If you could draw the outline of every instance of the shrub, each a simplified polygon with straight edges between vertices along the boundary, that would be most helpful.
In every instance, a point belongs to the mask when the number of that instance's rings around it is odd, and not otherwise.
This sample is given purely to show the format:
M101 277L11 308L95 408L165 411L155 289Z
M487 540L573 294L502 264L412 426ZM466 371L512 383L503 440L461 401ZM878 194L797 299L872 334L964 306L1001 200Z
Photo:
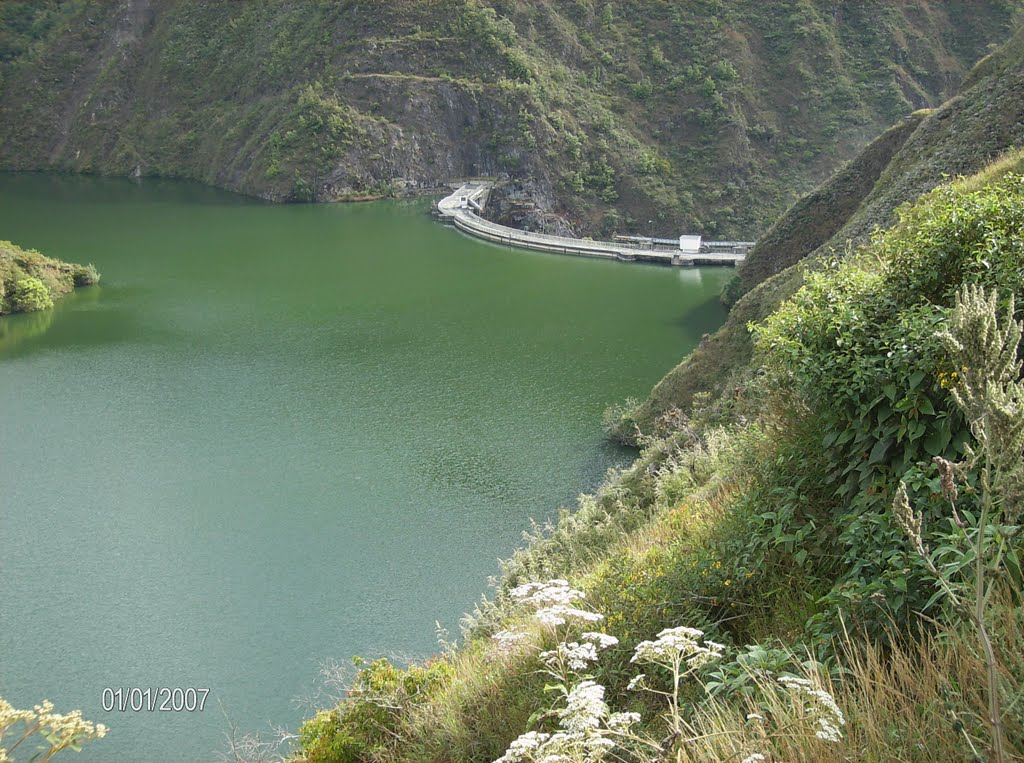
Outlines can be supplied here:
M453 673L451 665L443 657L403 669L384 658L368 663L357 657L352 662L359 670L346 699L336 708L320 712L301 726L299 736L302 763L354 763L373 753L383 751L397 741L399 724L412 707L428 701L436 691L448 685Z
M890 231L877 235L870 247L846 261L830 263L806 276L805 286L755 331L759 355L767 369L775 407L789 412L784 427L802 419L811 437L802 447L808 464L825 457L814 471L838 501L825 496L814 503L831 507L831 515L818 518L839 530L834 543L823 546L817 555L839 559L838 572L815 628L827 635L840 612L854 615L876 638L883 638L893 622L906 623L916 612L930 611L932 591L924 564L907 553L888 507L898 482L905 481L913 501L933 520L946 512L936 497L939 475L930 458L959 459L971 432L950 391L957 373L937 336L947 321L955 292L964 282L1000 289L1003 295L1024 293L1020 275L1024 262L1024 179L1011 175L1004 181L974 192L951 186L939 188L913 207L902 209L900 222ZM790 508L806 488L788 498L768 471L762 483L775 512ZM790 539L806 519L792 512L776 531L780 539Z
M743 284L738 274L733 274L723 287L720 296L721 303L727 308L731 308L743 295Z
M87 265L76 265L72 266L72 275L74 286L78 287L83 286L89 286L97 284L100 279L100 275L93 264Z
M628 398L620 403L609 405L602 414L602 424L606 437L627 444L633 444L637 429L635 413L640 401L635 398Z
M28 312L46 309L53 307L53 302L50 292L40 279L30 276L25 276L16 281L10 295L10 302L12 310L16 312Z

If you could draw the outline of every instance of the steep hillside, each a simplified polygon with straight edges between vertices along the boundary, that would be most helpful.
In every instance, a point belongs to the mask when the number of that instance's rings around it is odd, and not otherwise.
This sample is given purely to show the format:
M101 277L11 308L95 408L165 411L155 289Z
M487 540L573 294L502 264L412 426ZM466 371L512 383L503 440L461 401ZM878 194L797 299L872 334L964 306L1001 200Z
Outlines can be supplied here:
M1024 295L1024 175L1004 173L1021 163L1018 155L964 181L941 185L900 212L898 222L858 253L806 276L806 284L757 328L754 378L742 409L689 408L655 437L647 438L639 460L537 534L508 562L496 592L466 621L463 643L424 663L359 662L347 691L301 726L292 760L305 763L625 761L879 761L1024 760L1024 628L1021 519L1024 515L1024 388L1019 308Z
M807 268L794 263L774 276L767 248L761 251L762 280L736 303L729 323L661 384L641 412L655 434L641 437L639 459L534 535L505 565L503 578L465 623L463 643L424 663L359 662L347 692L302 725L291 760L307 763L374 761L690 761L1024 760L1024 564L1024 390L1021 310L1024 288L1024 149L1014 147L1021 137L1021 33L974 71L957 98L931 114L916 114L881 137L857 160L792 209L765 239L813 252Z
M405 0L385 3L303 1L198 3L185 0L124 0L114 1L0 3L0 167L182 177L278 200L362 198L433 187L459 175L509 175L513 198L527 198L534 211L509 203L510 213L536 227L570 227L582 233L636 230L673 235L685 230L720 236L755 236L785 207L899 117L948 98L970 65L1006 35L1020 12L1017 0L832 4L804 0L767 4L750 0L712 0L674 5L650 0L551 2Z
M812 263L851 251L868 242L874 229L891 225L900 206L914 200L950 176L974 174L1008 152L1012 152L1000 166L1007 172L1020 160L1012 149L1024 146L1024 31L1020 31L1007 43L976 66L957 95L934 111L913 115L883 135L827 183L791 207L755 246L730 289L733 298L749 290L733 307L726 324L661 380L646 401L613 426L622 437L630 438L635 423L648 430L658 417L675 407L686 409L698 393L718 394L728 388L741 395L752 350L747 324L763 319L802 283L802 258Z

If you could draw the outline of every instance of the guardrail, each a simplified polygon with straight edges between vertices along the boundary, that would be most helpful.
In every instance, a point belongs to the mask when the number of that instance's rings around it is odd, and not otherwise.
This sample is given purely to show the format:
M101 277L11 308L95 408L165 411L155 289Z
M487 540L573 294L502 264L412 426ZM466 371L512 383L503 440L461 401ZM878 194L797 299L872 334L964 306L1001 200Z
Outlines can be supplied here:
M468 234L494 243L540 251L630 261L638 260L676 265L713 264L734 265L743 260L746 250L728 252L703 250L698 253L682 253L677 249L659 251L650 247L644 248L610 242L564 237L519 230L488 221L475 213L473 208L482 209L476 200L491 187L468 183L437 203L437 214L450 220L456 228ZM736 246L748 242L705 242L709 245ZM669 239L653 239L660 243Z

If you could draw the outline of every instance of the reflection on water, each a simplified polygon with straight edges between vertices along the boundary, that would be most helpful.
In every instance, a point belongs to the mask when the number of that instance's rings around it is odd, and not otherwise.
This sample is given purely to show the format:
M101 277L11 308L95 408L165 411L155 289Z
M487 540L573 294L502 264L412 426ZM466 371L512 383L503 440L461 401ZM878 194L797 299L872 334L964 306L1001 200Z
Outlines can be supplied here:
M68 341L76 344L78 340L73 337L95 317L99 317L104 312L101 300L102 286L90 286L80 288L54 301L54 307L46 310L0 316L0 358L20 357L46 347L51 349L54 343L49 335L45 345L38 340L53 331L70 334ZM52 337L59 342L60 337Z
M4 316L0 316L0 353L5 353L12 350L21 343L34 338L44 333L53 323L56 313L54 309Z
M678 269L679 280L687 284L698 285L702 284L703 275L703 271L701 268L693 267L682 267Z

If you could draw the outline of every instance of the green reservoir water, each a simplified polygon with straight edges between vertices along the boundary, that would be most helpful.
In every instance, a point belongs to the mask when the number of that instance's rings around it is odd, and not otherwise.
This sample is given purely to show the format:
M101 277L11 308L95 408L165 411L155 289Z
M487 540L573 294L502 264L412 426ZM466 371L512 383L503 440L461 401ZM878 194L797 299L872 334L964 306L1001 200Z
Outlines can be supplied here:
M602 441L599 418L606 404L642 394L724 317L716 298L729 269L678 270L507 250L470 240L429 220L426 203L278 207L189 184L0 175L0 237L62 259L94 263L103 274L102 286L77 292L46 313L0 319L0 694L19 707L47 698L112 728L75 758L80 761L209 760L223 747L229 719L244 731L291 725L307 715L321 661L356 654L426 656L435 651L435 619L457 634L459 614L470 609L532 518L546 519L630 455ZM210 688L204 712L103 712L104 687Z

